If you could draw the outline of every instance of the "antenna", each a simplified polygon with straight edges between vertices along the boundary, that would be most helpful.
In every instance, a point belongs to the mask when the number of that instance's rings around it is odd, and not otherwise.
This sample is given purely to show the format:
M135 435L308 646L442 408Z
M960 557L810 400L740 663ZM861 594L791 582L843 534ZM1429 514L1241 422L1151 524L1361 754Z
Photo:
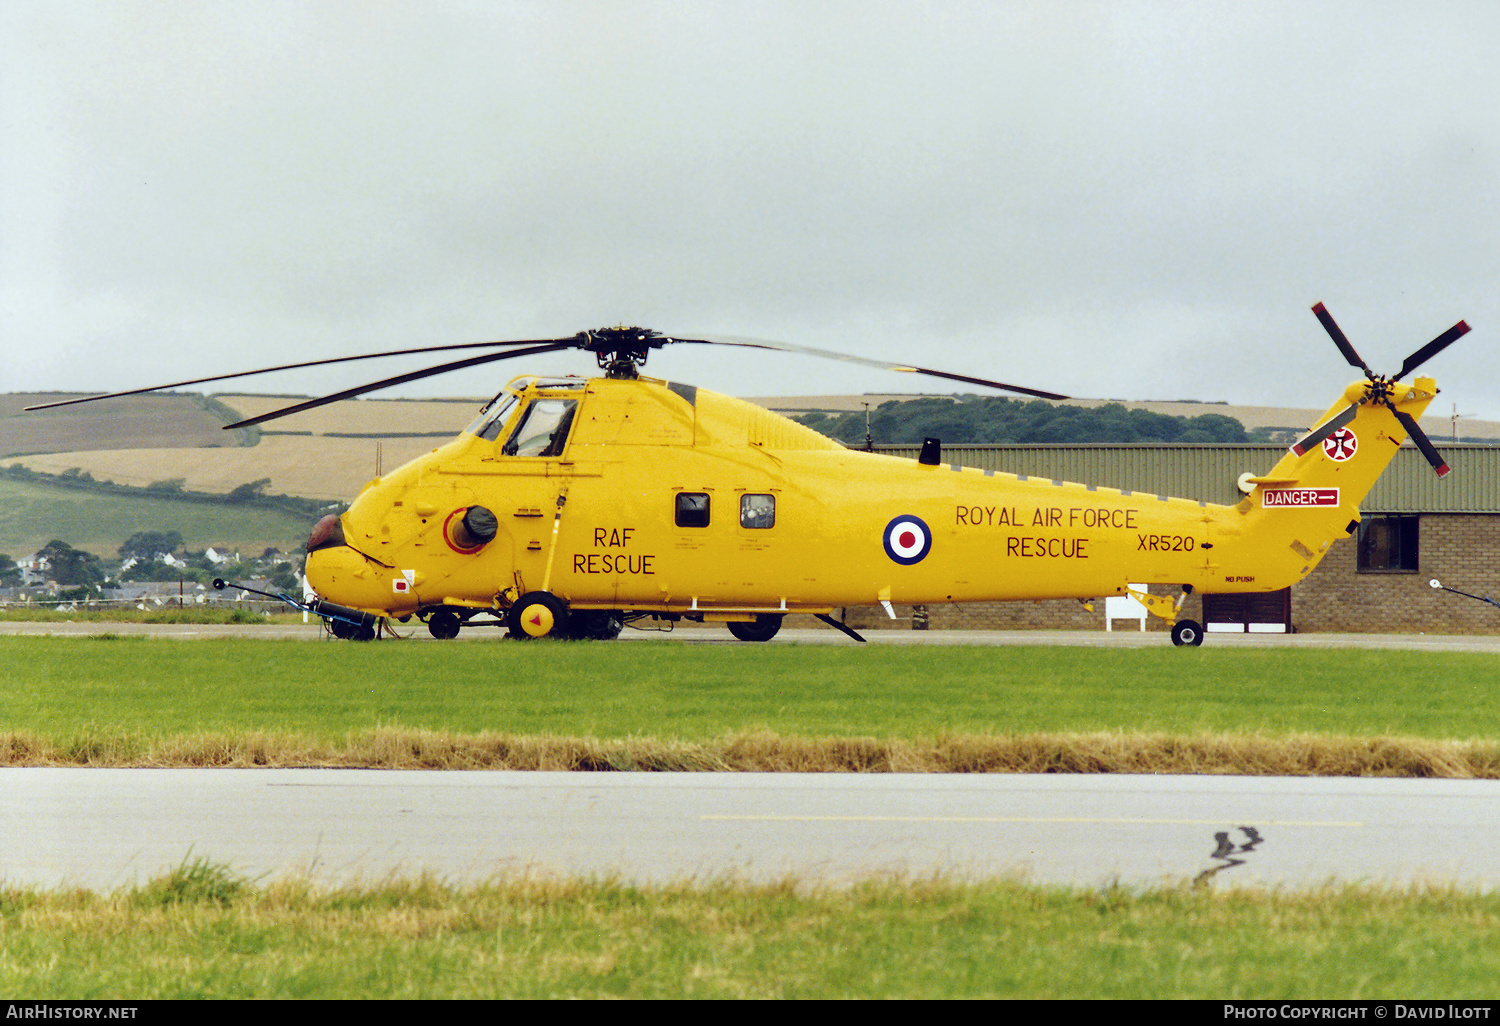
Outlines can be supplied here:
M1471 414L1459 414L1457 411L1457 403L1452 403L1451 428L1451 434L1452 440L1455 444L1459 441L1458 426L1458 422L1461 417L1471 417Z

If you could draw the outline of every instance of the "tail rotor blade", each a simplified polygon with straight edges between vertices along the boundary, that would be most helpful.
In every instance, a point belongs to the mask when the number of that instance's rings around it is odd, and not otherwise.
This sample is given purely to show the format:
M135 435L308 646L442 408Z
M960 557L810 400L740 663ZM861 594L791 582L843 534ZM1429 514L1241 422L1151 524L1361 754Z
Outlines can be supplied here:
M1440 478L1446 476L1451 469L1412 417L1388 403L1387 404Z
M1396 379L1401 380L1432 357L1436 355L1470 330L1470 326L1464 321L1460 321L1408 357L1397 374Z
M1361 358L1328 312L1323 303L1319 302L1312 308L1314 313L1350 365L1363 371L1368 379L1374 379L1375 375Z
M1304 455L1354 419L1362 402L1352 404L1343 411L1323 424L1314 429L1291 446L1291 451L1298 456Z

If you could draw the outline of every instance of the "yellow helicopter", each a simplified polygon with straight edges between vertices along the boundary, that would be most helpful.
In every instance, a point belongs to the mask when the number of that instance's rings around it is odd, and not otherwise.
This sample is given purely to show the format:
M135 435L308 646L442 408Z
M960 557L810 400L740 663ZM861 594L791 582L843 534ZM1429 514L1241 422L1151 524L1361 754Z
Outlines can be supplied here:
M1306 577L1336 541L1356 531L1361 501L1409 435L1441 476L1449 469L1415 422L1438 391L1432 378L1402 379L1470 329L1461 321L1412 354L1394 377L1373 374L1320 303L1313 310L1347 361L1364 373L1238 504L1230 506L942 464L939 441L929 438L918 461L852 450L797 423L742 400L639 374L651 350L673 343L726 344L810 354L1054 399L1061 395L980 378L765 341L673 338L640 328L601 329L562 339L464 344L314 361L73 400L79 402L320 364L416 352L472 348L497 350L335 393L226 426L246 426L427 376L531 354L577 349L596 354L602 377L515 377L451 442L367 484L345 513L320 520L307 543L306 578L320 597L311 603L275 596L320 615L340 638L373 639L384 619L421 619L435 638L454 638L465 625L503 625L513 638L614 638L625 624L645 620L723 623L738 640L767 641L790 613L810 614L863 641L831 614L842 606L878 604L894 619L893 605L1133 596L1169 623L1175 645L1201 645L1202 625L1177 617L1187 593L1274 592ZM1148 594L1126 582L1171 586L1177 595Z

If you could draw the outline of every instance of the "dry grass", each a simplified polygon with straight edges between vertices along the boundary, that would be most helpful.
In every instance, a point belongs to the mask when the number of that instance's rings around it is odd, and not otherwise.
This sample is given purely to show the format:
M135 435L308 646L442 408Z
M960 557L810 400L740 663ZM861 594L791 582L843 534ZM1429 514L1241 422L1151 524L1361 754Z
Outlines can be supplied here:
M915 741L850 738L785 737L768 732L735 734L702 742L665 742L650 738L607 740L578 737L472 734L391 728L347 735L341 742L270 732L206 733L154 737L92 730L54 741L23 730L0 734L0 766L203 767L318 767L470 770L695 772L1117 773L1458 778L1500 778L1500 743L1306 735L1283 737L1220 734L1082 733L947 736Z

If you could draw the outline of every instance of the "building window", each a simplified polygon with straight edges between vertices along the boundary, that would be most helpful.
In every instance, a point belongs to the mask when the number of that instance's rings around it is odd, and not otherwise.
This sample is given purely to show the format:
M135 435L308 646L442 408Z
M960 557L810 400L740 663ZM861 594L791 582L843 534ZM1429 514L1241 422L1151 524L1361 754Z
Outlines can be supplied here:
M775 526L775 496L768 494L744 494L741 499L740 520L742 528L757 529L767 529Z
M689 493L683 492L676 495L675 522L678 527L708 527L710 520L710 496L705 493Z
M1416 572L1418 568L1418 532L1419 517L1415 515L1373 515L1364 518L1359 524L1357 567L1359 572Z

